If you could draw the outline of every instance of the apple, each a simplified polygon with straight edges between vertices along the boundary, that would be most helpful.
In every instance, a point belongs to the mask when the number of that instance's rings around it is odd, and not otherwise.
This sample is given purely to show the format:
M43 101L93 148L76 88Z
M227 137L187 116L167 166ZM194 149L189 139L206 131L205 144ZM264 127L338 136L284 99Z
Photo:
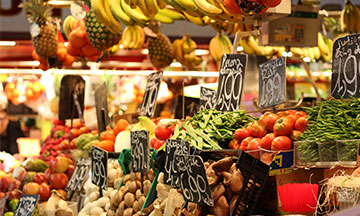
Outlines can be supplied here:
M15 189L20 189L21 187L21 181L20 180L16 180L12 182L11 182L9 186L9 189L7 190L11 191Z
M52 173L50 179L50 184L52 188L59 189L63 189L65 188L67 184L69 179L67 175L63 173Z
M40 172L36 173L36 174L33 179L33 181L39 184L40 184L46 181L45 178L45 173L41 172Z
M67 169L69 164L68 160L69 159L63 156L58 156L50 161L50 167L51 173L62 173L66 172Z
M39 190L40 186L38 183L32 182L28 182L30 183L26 183L23 187L22 193L26 195L35 195L39 194Z
M45 182L44 182L40 184L39 191L40 199L46 201L44 200L48 200L51 195L51 189L49 185Z
M66 173L69 178L70 178L74 170L75 166L73 165L69 165L67 170Z
M45 181L50 182L51 171L50 168L47 168L44 173L44 175Z
M8 200L16 199L20 199L21 193L21 191L19 190L13 190L6 193L6 195Z
M15 181L15 179L11 177L7 176L6 177L2 177L0 181L0 187L2 192L7 192L11 183Z

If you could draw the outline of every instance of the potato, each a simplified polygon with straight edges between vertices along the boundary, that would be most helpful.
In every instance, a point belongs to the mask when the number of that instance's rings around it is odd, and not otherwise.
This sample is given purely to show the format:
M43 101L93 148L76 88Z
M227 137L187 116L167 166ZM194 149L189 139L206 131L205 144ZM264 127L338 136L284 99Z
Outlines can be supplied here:
M117 190L113 190L110 194L110 200L113 200L114 198L114 197L118 191Z
M135 200L135 195L129 192L127 193L126 193L124 197L125 205L128 207L132 207Z
M116 160L113 161L113 166L115 169L120 168L120 165L118 161Z
M131 174L130 172L130 179L131 181L135 181L136 179L136 173L132 172Z
M108 168L107 167L108 171L112 169L114 169L114 167L113 163L109 163L107 164Z
M117 177L117 171L115 169L112 169L108 170L108 180L109 184L111 182L112 184Z
M103 212L100 216L107 216L109 214L107 212Z
M124 196L124 192L120 190L118 191L116 192L118 193L116 193L111 201L112 204L117 207L117 205L118 207L121 201L122 201Z
M105 211L109 211L111 204L109 201L105 206L105 208L104 206Z
M98 199L98 198L100 194L98 191L96 191L92 192L89 196L89 201L92 202Z
M141 185L142 187L141 182L141 181L136 180L135 183L136 181L136 185L137 189L141 189Z
M123 214L123 216L132 216L133 214L133 209L132 208L129 208L125 209L125 210Z
M146 197L149 192L151 187L151 181L149 180L145 180L143 184L143 188L144 186L143 190Z
M97 202L97 206L100 207L106 207L104 206L108 203L110 203L110 199L107 197L102 197L98 199Z
M136 200L139 200L142 195L143 195L141 191L141 189L137 189L135 193Z
M238 193L240 192L243 186L244 177L243 176L240 170L237 170L232 174L230 182L230 187L233 192Z
M116 212L118 214L119 212L119 215L123 215L123 214L125 210L125 201L122 201L119 206Z
M117 175L118 178L122 178L123 176L123 171L120 167L116 169Z
M125 185L125 186L128 190L128 192L135 193L137 189L137 186L135 181L128 181Z
M130 174L126 174L128 175L125 175L124 179L123 183L124 182L125 185L126 183L126 182L130 180Z
M228 171L231 167L233 165L233 161L231 157L228 157L224 158L218 161L213 164L212 165L213 170L217 173L219 173L223 171Z
M135 200L132 207L135 213L136 212L137 212L141 210L141 208L140 204L138 200Z
M211 192L213 197L213 201L216 202L225 192L225 186L224 188L223 184L218 184L220 185L217 185L211 189Z
M139 203L139 204L141 207L141 209L144 204L146 200L146 197L144 196L142 196L138 199Z
M108 197L110 197L111 192L115 189L111 187L107 187L109 188L107 190L103 190L103 196Z
M222 196L215 202L214 207L210 208L210 213L211 213L217 216L228 216L229 214L229 204L228 204L226 199L225 196Z

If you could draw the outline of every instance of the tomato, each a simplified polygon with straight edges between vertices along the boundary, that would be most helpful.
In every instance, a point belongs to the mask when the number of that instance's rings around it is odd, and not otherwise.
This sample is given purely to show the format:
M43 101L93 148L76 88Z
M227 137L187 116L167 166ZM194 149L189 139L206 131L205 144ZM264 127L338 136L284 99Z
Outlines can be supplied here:
M50 184L52 188L57 189L61 189L65 188L67 184L69 179L67 175L64 173L52 173L50 177Z
M260 124L257 122L253 122L250 127L251 131L251 135L254 137L261 138L265 136L267 132L265 126Z
M260 147L264 149L270 150L271 148L271 144L272 142L275 138L276 137L274 133L270 133L268 134L262 138L262 145Z
M106 140L110 140L114 142L115 142L116 137L114 133L112 132L114 131L108 130L106 131L104 131L100 133L100 141Z
M295 141L298 140L301 133L301 132L297 130L293 130L291 136L290 135L291 139L291 140Z
M244 128L246 127L238 129L234 132L234 138L241 142L244 139L250 136L251 136L251 129L249 128Z
M72 139L69 145L69 149L76 149L77 148L76 144L77 138L73 139Z
M70 131L70 138L71 140L79 136L80 134L80 133L79 129L75 128L72 128Z
M48 200L51 195L51 189L49 185L46 182L42 182L44 183L40 184L39 191L40 199L45 201Z
M298 118L295 124L295 129L302 132L306 129L307 129L308 125L307 126L308 122L308 117L301 117L299 118Z
M35 195L39 194L39 189L40 187L38 183L32 182L28 182L30 183L26 183L23 187L22 190L22 194L29 195Z
M69 165L66 172L66 175L70 178L74 170L75 166L73 165Z
M151 147L155 149L159 149L161 146L165 144L165 141L163 140L158 140L157 138L153 138L151 141Z
M293 125L292 120L287 117L283 117L279 119L278 119L274 125L274 129L273 129L276 136L285 135L283 136L290 135L293 128Z
M68 139L65 139L61 141L59 145L59 149L62 150L66 150L70 149L70 143Z
M239 144L241 144L239 140L234 138L235 139L232 139L229 143L229 149L240 149L241 145Z
M298 121L296 120L302 116L292 115L288 115L287 117L291 120L293 125L295 125L295 122Z
M33 181L39 184L40 184L46 181L45 177L45 173L41 172L37 172L39 173L36 173L33 179Z
M161 140L165 140L169 138L170 138L172 133L170 128L168 128L163 125L158 125L155 130L155 135L157 139Z
M88 127L84 126L80 128L79 131L80 134L89 133L90 131L90 129Z
M288 115L293 115L297 113L297 111L295 110L287 110L284 112Z
M260 159L260 152L259 147L261 147L262 143L262 139L260 138L255 138L251 140L250 140L247 146L247 151L254 151L252 152L248 152L249 154L258 159Z
M94 144L96 146L100 148L109 152L113 152L114 150L114 141L110 140L104 140L99 142Z
M296 115L302 116L300 117L305 116L308 115L303 111L298 111L297 110Z
M113 133L116 135L127 128L129 124L127 120L123 119L119 119L116 123L113 129Z
M246 138L241 141L240 148L242 151L246 151L247 149L248 143L254 138L252 137L248 137Z
M81 120L79 119L73 119L73 122L72 129L79 129L84 126Z
M96 130L92 130L90 133L94 135L98 135L98 130L94 129Z
M280 136L278 137L277 137L272 141L271 148L272 151L289 150L293 149L292 148L292 143L289 137L285 136Z
M260 117L259 122L260 124L265 126L266 130L271 132L273 131L273 127L275 123L280 117L281 116L277 116L279 115L272 113L268 113L268 112L266 113Z

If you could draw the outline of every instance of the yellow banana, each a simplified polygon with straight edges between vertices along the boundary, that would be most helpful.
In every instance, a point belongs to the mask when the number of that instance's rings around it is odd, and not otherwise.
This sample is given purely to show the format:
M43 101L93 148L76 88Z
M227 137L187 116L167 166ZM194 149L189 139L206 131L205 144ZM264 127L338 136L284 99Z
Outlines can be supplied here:
M126 25L131 25L133 24L133 20L125 13L121 6L120 0L109 0L110 5L111 7L111 11L112 13L119 22L121 22Z
M222 9L215 6L216 5L211 4L206 0L194 0L195 5L197 6L199 10L207 15L218 15L223 13L223 11Z
M196 17L191 15L186 12L184 12L185 17L191 22L197 25L201 26L205 26L205 25L202 19L200 18L202 17Z
M183 54L184 54L182 49L182 45L183 41L182 39L176 39L175 41L174 39L173 46L175 58L178 62L182 63L183 61Z
M193 51L195 51L195 50L197 46L195 42L196 41L193 41L190 37L189 33L187 33L186 36L183 37L182 49L185 54L187 54Z
M181 13L177 11L171 9L165 8L163 9L161 9L157 12L176 20L184 20L186 19L184 15Z
M157 2L158 7L161 9L165 9L167 4L164 0L156 0Z
M129 5L125 3L125 0L121 0L121 5L125 13L133 20L139 25L143 27L143 26L147 25L146 24L149 20L149 18L144 15L142 11L141 11L139 7L137 7L134 9L132 9Z
M171 17L167 16L162 13L158 13L154 16L154 20L158 21L162 23L170 24L174 23L174 21Z
M149 12L150 12L151 18L155 16L158 12L158 7L156 1L157 0L145 0L145 3Z
M217 60L217 62L221 60L223 52L222 48L220 46L219 34L218 34L210 40L209 48L211 56L213 57L216 62Z
M264 56L265 54L263 49L259 47L258 43L253 36L249 36L248 39L248 43L250 47L251 45L251 48L255 51L257 55Z
M151 19L152 17L151 12L150 14L149 8L148 10L146 3L144 2L148 0L138 0L138 6L142 12L145 16Z
M66 17L63 23L63 26L64 32L67 38L68 38L70 33L72 30L71 23L72 19L76 19L71 15L70 15Z
M256 53L254 49L253 51L253 48L249 45L247 40L245 38L241 38L240 40L240 44L243 48L243 51L248 54L251 55L257 54Z
M115 28L117 34L121 33L122 29L122 27L118 20L114 17L113 12L112 14L110 3L111 3L110 0L103 0L104 4L103 5L107 15L110 21L110 25L114 28Z
M115 34L117 33L117 31L111 24L111 22L109 18L106 13L104 6L104 1L107 1L105 0L91 0L92 10L96 18L109 29L109 31Z

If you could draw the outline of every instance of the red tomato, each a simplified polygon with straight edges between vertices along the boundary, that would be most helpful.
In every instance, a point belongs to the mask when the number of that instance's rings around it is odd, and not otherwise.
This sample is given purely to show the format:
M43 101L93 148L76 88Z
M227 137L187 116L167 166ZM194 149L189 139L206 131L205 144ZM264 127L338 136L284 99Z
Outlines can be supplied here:
M79 131L80 134L89 133L90 131L90 129L88 127L84 126L80 128Z
M251 140L250 141L247 146L247 151L253 151L255 152L248 152L249 154L258 159L260 159L260 151L255 151L258 150L259 150L259 146L260 148L262 144L262 139L260 138L255 138Z
M261 124L265 126L267 130L271 132L273 131L273 127L275 123L280 117L281 116L277 116L279 115L272 113L268 113L268 112L266 113L260 117L259 122Z
M238 129L234 132L234 138L238 140L240 142L244 139L250 136L251 136L251 129L249 128L244 128L246 127Z
M248 143L254 138L252 137L248 137L244 139L243 139L240 145L240 148L242 151L246 151L247 149Z
M50 183L51 187L57 189L61 189L65 188L67 184L69 179L67 175L63 173L52 173L50 177Z
M39 184L41 184L46 181L45 177L45 173L41 172L37 172L39 173L36 173L33 179L33 182L35 182Z
M297 110L296 115L302 116L306 116L307 114L303 111L298 111Z
M261 148L269 150L271 149L271 146L272 142L275 138L276 137L274 133L270 133L268 134L262 138L262 143Z
M279 136L274 139L271 146L271 150L274 151L287 150L291 150L292 148L292 143L289 137L285 136Z
M150 145L153 149L157 140L156 138L152 138L150 142Z
M278 119L274 125L274 132L276 136L284 135L285 136L290 135L293 128L292 120L287 117L283 117L279 119Z
M293 110L287 110L284 112L288 115L292 115L297 113L299 111Z
M40 199L45 201L48 200L51 195L51 189L49 185L46 182L42 182L44 183L40 184L39 191Z
M308 124L308 117L300 117L300 119L299 117L295 123L295 129L302 132L308 127L307 122Z
M254 137L261 138L265 136L267 132L265 126L258 123L259 122L256 122L252 123L250 127L251 131L251 135Z
M68 139L65 139L61 141L59 145L59 149L62 150L66 150L70 149L70 143Z
M80 133L79 129L75 128L72 128L70 131L70 138L71 140L79 136L80 134Z
M172 133L170 128L166 128L165 126L161 125L160 125L156 127L155 131L155 135L157 139L161 140L165 140L169 138L170 138Z
M286 116L291 120L293 125L295 125L295 122L298 121L296 120L302 116L298 116L294 114Z
M291 140L294 140L292 141L296 140L295 141L298 140L301 133L300 131L294 130L293 129L291 136Z
M74 170L75 166L73 165L69 165L67 171L66 170L66 175L70 178Z
M165 142L164 140L156 140L155 145L154 143L154 148L157 149L159 149L163 144L164 146Z
M239 140L234 138L235 139L232 139L229 143L229 149L240 149L241 145L239 144L241 144Z

